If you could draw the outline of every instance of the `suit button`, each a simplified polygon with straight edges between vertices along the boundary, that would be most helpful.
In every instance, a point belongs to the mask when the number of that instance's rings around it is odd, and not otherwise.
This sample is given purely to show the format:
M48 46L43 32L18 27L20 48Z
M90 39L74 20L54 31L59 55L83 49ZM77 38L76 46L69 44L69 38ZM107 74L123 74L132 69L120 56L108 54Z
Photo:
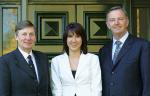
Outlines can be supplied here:
M111 73L114 74L113 70Z
M115 83L111 82L110 85L113 86L114 84Z
M32 70L32 65L30 65L29 66Z

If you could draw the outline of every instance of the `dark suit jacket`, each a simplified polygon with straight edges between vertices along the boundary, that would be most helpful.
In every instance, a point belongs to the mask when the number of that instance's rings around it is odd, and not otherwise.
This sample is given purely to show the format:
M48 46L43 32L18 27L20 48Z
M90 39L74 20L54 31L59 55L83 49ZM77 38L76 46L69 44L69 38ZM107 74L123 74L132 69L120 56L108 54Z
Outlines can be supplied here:
M16 50L1 57L0 58L0 96L51 96L50 84L49 75L49 69L47 56L42 53L37 51L33 51L33 53L35 57L37 67L39 76L39 84L38 82L35 78L30 69L26 61L23 56L17 48Z
M107 45L106 45L101 49L100 50L99 55L102 73L102 92L103 96L150 96L150 44L148 41L134 37L130 35L129 35L127 39L122 47L120 51L115 65L112 64L112 42Z

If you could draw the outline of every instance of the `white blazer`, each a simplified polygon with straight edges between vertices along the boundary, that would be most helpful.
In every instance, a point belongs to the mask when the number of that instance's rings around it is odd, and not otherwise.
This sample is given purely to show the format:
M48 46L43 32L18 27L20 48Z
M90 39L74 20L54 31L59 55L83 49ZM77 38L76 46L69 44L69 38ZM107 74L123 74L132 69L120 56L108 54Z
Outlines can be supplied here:
M76 73L75 78L73 77L72 72L70 67L68 55L65 52L64 54L57 56L52 59L51 66L51 83L53 96L74 96L75 94L78 96L101 96L102 87L101 80L101 73L99 61L98 56L95 55L90 53L85 54L81 54L79 61L78 67Z

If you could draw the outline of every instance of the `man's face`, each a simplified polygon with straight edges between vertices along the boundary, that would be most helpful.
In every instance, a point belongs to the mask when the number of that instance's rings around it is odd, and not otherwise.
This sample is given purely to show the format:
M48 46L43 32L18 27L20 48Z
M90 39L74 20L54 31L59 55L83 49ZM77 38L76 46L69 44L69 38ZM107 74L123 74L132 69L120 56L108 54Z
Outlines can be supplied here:
M122 10L118 9L119 10L114 10L109 13L108 12L107 19L106 23L108 27L112 32L114 35L119 35L126 34L124 33L128 30L127 29L129 22L128 17L124 14Z
M19 47L24 51L26 52L30 52L32 49L33 45L34 45L36 40L35 31L34 27L27 27L21 30L18 30L18 34L16 35L16 39L18 42L18 47Z

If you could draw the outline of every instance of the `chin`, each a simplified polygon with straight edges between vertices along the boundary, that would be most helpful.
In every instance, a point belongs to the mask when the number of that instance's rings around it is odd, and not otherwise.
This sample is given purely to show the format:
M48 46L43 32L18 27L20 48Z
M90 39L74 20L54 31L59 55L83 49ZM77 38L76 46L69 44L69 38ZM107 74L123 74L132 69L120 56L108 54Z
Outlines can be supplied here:
M123 32L119 31L115 31L112 33L117 34L121 34Z
M27 46L23 48L28 49L29 49L29 50L33 48L31 46Z

